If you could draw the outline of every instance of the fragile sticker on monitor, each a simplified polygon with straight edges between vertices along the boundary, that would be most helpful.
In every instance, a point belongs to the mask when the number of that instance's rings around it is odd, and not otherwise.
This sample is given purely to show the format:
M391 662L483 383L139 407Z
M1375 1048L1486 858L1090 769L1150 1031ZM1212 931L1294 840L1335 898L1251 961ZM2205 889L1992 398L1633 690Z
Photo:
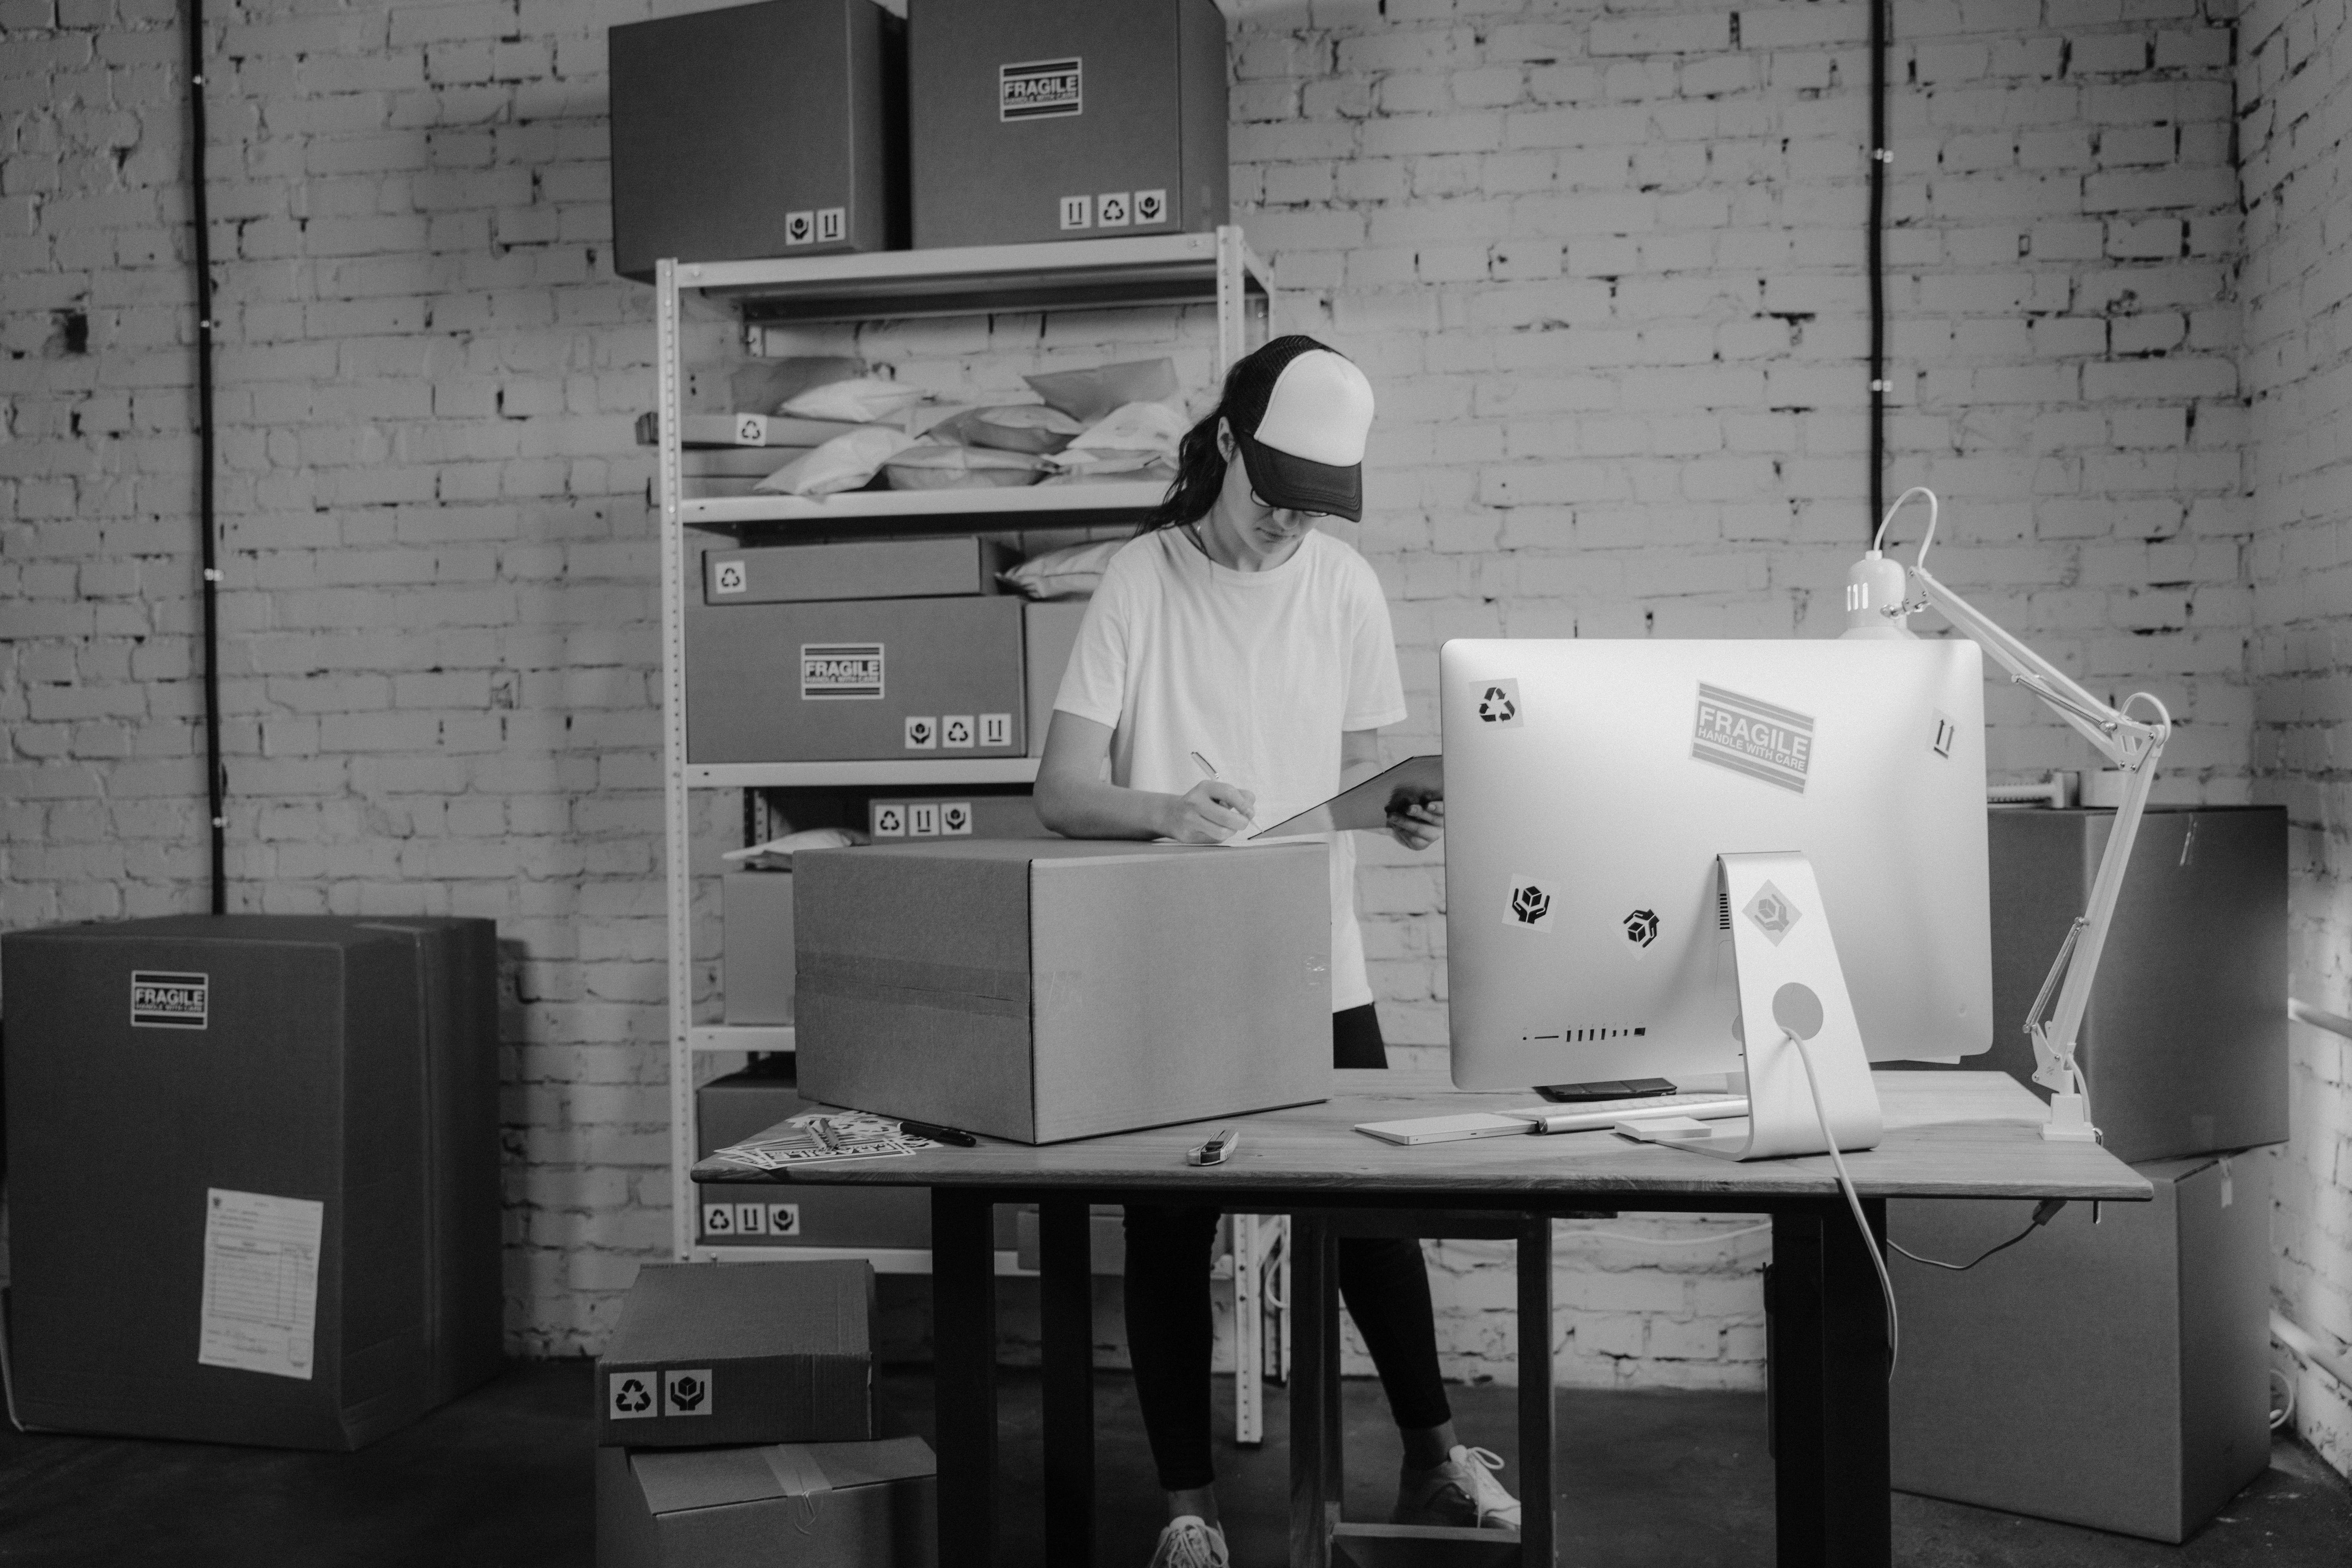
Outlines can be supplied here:
M1077 115L1082 112L1082 60L1077 57L1000 66L1000 120L1005 121Z
M803 700L860 699L881 700L885 693L885 646L877 644L802 645L801 650L801 694Z
M1549 878L1540 881L1521 877L1513 882L1507 911L1507 923L1518 928L1547 931L1552 930L1553 895L1549 889Z
M1703 683L1698 688L1693 756L1800 794L1804 793L1813 738L1813 720L1808 716Z
M131 1022L133 1026L206 1029L208 1012L208 974L202 973L133 971L131 975Z

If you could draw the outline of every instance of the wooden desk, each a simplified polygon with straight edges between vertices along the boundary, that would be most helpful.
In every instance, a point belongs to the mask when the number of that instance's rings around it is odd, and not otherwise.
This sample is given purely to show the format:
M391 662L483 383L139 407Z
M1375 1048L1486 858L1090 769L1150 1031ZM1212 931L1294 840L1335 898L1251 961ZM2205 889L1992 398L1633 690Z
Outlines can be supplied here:
M1414 1208L1540 1216L1596 1209L1767 1213L1775 1226L1769 1323L1780 1563L1878 1567L1891 1562L1884 1308L1875 1275L1825 1156L1741 1164L1597 1132L1397 1147L1352 1132L1354 1123L1527 1104L1528 1092L1463 1093L1432 1072L1340 1071L1329 1101L1240 1119L1241 1146L1223 1167L1188 1168L1183 1155L1219 1124L1204 1122L1040 1147L996 1142L803 1173L792 1180L931 1187L941 1568L992 1568L995 1540L996 1404L991 1205L1004 1201L1040 1204L1049 1568L1083 1568L1091 1562L1092 1412L1087 1205L1178 1196L1251 1213ZM2042 1141L2042 1102L2005 1075L1960 1071L1876 1074L1888 1131L1879 1149L1846 1157L1873 1229L1883 1238L1886 1198L1927 1196L2147 1201L2151 1186L2097 1146ZM1549 1335L1524 1348L1523 1374L1541 1374L1522 1398L1523 1422L1538 1421L1539 1455L1523 1454L1523 1563L1550 1568L1553 1553ZM1321 1568L1330 1552L1320 1443L1293 1417L1293 1558L1296 1568ZM1548 1225L1522 1226L1522 1263L1543 1263L1541 1279L1521 1279L1522 1307L1549 1311ZM744 1174L701 1166L697 1179ZM1294 1342L1298 1368L1319 1364Z

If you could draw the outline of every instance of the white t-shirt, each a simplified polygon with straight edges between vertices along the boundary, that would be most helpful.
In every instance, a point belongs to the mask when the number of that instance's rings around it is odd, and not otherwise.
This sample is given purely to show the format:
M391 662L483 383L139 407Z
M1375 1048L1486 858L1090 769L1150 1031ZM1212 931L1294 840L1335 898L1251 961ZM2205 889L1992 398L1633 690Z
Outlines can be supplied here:
M1185 529L1169 528L1141 534L1114 556L1087 611L1055 707L1112 728L1111 782L1124 787L1181 795L1202 781L1193 751L1213 763L1221 778L1255 793L1255 823L1271 826L1330 797L1339 788L1341 731L1381 728L1407 717L1388 607L1377 577L1355 550L1323 532L1309 530L1290 559L1267 572L1240 573L1211 562ZM1372 1002L1354 908L1355 847L1349 833L1323 836L1329 844L1333 1010Z

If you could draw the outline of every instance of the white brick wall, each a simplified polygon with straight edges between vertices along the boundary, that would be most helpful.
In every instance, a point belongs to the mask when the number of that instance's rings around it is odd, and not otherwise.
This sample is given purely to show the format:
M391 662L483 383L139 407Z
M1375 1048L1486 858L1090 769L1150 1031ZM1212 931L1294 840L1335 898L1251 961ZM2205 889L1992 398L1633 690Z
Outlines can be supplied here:
M1269 5L1235 34L1235 190L1254 240L1299 295L1298 321L1365 362L1381 393L1372 512L1355 535L1389 585L1414 710L1408 743L1433 745L1435 647L1449 636L1825 636L1839 627L1843 572L1867 533L1865 240L1869 11L1862 5L1391 4ZM1939 574L2098 690L2157 689L2181 719L2161 797L2230 802L2248 798L2247 520L2242 491L2229 21L2183 0L2119 6L1969 2L1901 5L1892 76L1890 495L1922 481L1945 499ZM1578 1239L1563 1226L1557 1332L1567 1381L1722 1386L1760 1382L1762 1237L1669 1250ZM1369 950L1391 1038L1434 1047L1445 1031L1441 872L1433 858L1371 847L1360 882ZM1513 1377L1507 1255L1460 1243L1440 1252L1448 1366L1465 1375ZM1989 688L1993 765L2002 776L2085 765L2089 752L2029 700ZM1736 1225L1659 1218L1638 1227L1665 1237Z
M2250 5L2241 17L2236 89L2247 230L2242 285L2256 616L2253 757L2256 797L2287 806L2292 832L2293 989L2297 996L2338 1013L2352 1010L2352 785L2334 748L2347 734L2347 626L2352 626L2352 274L2346 270L2352 228L2352 29L2342 5ZM2352 1342L2352 1042L2298 1026L2293 1033L2292 1142L2281 1152L2273 1243L2280 1308L2339 1352ZM2352 1473L2352 1393L2315 1372L2298 1377L2298 1428L2337 1468Z
M647 291L608 277L604 29L650 6L251 0L214 13L213 121L233 867L240 907L495 914L507 938L511 1332L529 1352L593 1347L631 1269L667 1238L653 534L630 418L652 401ZM1355 534L1392 593L1416 715L1399 745L1432 742L1433 648L1447 635L1822 635L1863 532L1864 9L1853 3L1728 8L1528 0L1265 6L1234 35L1235 190L1253 236L1318 330L1365 362L1383 404L1373 515ZM2184 718L2168 795L2246 799L2252 694L2242 473L2228 19L2161 0L2118 5L1922 2L1902 7L1895 74L1894 484L1932 482L1949 500L1944 574L2095 684L2152 683ZM203 858L193 685L190 354L180 42L167 0L0 0L0 916L14 924L200 907ZM1578 1381L1752 1385L1759 1374L1760 1238L1717 1239L1740 1222L1623 1220L1606 1228L1703 1238L1671 1251L1562 1236L1560 1344ZM1391 1034L1425 1060L1444 1040L1444 936L1433 860L1374 850L1362 880L1369 941ZM1000 383L1021 355L1085 354L1137 329L1077 318L868 334L863 346L929 380ZM1507 1294L1494 1257L1453 1245L1440 1250L1451 1368L1508 1376ZM2081 763L2081 751L2025 703L1994 691L1995 761L2005 773ZM90 353L64 354L55 311L89 312ZM732 805L712 798L702 837L729 837Z

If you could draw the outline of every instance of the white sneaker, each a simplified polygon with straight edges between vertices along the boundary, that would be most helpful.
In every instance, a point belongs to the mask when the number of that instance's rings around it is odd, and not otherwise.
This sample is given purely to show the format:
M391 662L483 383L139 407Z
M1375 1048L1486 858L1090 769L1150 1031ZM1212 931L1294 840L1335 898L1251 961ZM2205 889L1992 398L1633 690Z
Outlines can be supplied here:
M1225 1539L1220 1528L1208 1524L1199 1516L1184 1515L1171 1521L1159 1536L1150 1568L1228 1568L1229 1559Z
M1402 1485L1391 1522L1518 1530L1522 1521L1521 1504L1506 1491L1492 1473L1504 1468L1505 1460L1489 1450L1458 1445L1451 1449L1447 1462Z

